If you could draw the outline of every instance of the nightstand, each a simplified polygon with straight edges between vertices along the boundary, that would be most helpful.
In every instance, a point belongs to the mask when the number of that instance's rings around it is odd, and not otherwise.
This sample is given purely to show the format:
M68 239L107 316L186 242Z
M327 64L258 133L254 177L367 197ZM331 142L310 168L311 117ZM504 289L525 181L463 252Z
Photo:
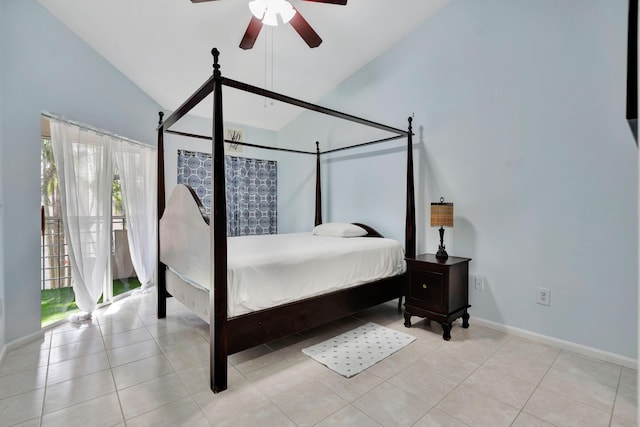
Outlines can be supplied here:
M449 256L445 261L440 261L432 254L423 254L412 258L406 258L407 265L406 296L404 319L406 327L411 327L411 316L415 315L439 322L443 328L443 340L450 340L451 323L462 316L464 329L469 327L468 300L468 265L471 259Z

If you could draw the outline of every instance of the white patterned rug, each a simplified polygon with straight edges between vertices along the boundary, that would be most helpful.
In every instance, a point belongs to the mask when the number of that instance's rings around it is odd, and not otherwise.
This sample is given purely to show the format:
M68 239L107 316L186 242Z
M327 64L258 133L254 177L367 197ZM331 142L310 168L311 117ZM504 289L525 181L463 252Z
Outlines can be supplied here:
M306 348L301 351L324 365L345 377L349 378L377 363L414 341L415 337L369 322L357 328L315 345Z

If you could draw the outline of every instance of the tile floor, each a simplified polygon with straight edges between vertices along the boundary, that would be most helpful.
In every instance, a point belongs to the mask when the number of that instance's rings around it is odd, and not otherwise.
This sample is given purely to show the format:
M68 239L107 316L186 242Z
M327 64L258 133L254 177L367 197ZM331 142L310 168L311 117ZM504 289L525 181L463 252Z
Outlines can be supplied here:
M175 301L170 299L167 319L157 320L155 313L156 293L135 295L99 311L91 322L80 325L65 324L47 332L44 339L8 353L0 368L0 426L246 426L483 426L636 426L637 371L473 325L467 330L455 325L449 342L442 341L440 325L430 326L414 317L414 326L408 331L392 302L317 329L234 355L229 360L229 389L215 396L208 388L208 326ZM391 357L348 380L303 355L300 349L358 326L368 320L415 335L417 340Z

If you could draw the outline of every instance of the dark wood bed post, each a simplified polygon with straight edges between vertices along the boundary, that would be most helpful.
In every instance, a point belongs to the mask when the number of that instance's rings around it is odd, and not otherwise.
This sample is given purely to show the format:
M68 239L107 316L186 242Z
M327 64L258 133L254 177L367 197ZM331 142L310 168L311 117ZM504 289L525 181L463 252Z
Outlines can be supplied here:
M162 122L164 113L159 111L157 158L157 225L158 227L157 238L157 312L158 318L166 318L166 298L167 296L165 275L166 267L160 260L160 246L159 223L165 208L165 189L164 166L164 146L163 142L164 130Z
M409 116L407 152L407 178L406 201L405 246L405 256L412 258L416 256L416 237L415 202L414 179L413 167L412 128L412 117Z
M405 239L405 257L410 258L414 258L416 254L416 234L415 211L415 202L414 179L413 166L412 117L408 117L408 124L407 149L407 168L406 201ZM404 289L400 295L398 303L398 311L402 312L402 301L404 294Z
M320 153L319 147L319 143L320 142L316 141L316 179L315 202L315 226L322 224L322 211L321 188Z
M213 392L217 393L227 389L227 362L228 350L227 317L227 237L224 156L223 110L222 93L222 77L219 62L220 52L215 47L212 51L214 61L213 84L213 128L212 153L213 161L212 222L211 251L213 262L211 269L212 282L210 288L214 291L209 294L212 301L210 313L210 385Z

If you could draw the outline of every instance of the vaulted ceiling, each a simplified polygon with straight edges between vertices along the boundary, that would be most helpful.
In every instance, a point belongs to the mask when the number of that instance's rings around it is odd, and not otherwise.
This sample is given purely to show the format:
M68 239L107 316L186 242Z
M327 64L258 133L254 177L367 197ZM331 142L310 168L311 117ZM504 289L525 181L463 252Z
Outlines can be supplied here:
M42 5L165 109L172 112L211 75L212 67L211 49L216 46L221 52L220 62L223 75L314 103L354 72L394 44L446 4L448 0L349 0L346 6L319 3L301 0L290 0L324 41L319 47L310 49L290 25L263 28L252 50L241 50L239 45L251 17L247 0L220 0L195 4L189 0L38 0ZM272 105L265 99L227 91L225 95L225 121L277 131L297 115L299 110L280 105ZM206 100L192 112L204 117L211 117L211 102Z

